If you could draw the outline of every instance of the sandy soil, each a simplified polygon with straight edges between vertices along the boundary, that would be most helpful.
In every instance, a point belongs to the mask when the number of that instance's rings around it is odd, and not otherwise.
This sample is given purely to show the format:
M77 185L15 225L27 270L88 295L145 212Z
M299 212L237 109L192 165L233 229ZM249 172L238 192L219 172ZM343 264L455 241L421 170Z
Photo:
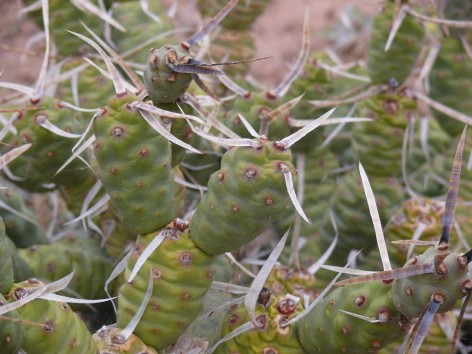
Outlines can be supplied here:
M272 85L278 82L290 65L296 59L301 43L303 21L305 11L309 11L312 41L311 46L315 49L321 48L333 42L333 38L328 38L327 29L332 27L334 23L339 22L340 15L354 6L360 8L363 13L372 14L380 2L375 0L273 0L266 13L260 17L253 29L255 35L257 48L257 56L274 56L270 60L252 64L252 72L255 77L267 85ZM34 35L41 31L29 18L19 18L18 13L21 8L21 0L0 0L0 58L0 71L4 71L1 80L25 84L32 84L37 77L42 58L42 43L37 43L20 59L25 43ZM176 19L177 23L188 22L196 23L194 0L180 0L180 4Z

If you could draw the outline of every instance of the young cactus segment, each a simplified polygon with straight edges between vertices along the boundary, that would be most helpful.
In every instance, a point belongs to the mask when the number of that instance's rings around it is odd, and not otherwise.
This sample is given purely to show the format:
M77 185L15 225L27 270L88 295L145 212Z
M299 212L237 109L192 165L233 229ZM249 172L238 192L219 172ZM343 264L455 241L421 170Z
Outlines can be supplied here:
M150 98L155 104L162 103L168 103L175 102L187 89L193 79L192 75L188 73L178 73L172 69L180 65L186 65L190 62L191 58L189 50L181 47L180 45L165 45L159 49L152 48L145 70L144 79L145 85Z
M413 318L418 318L433 296L441 299L441 304L438 309L438 313L446 312L453 308L458 300L464 298L466 293L472 291L472 280L468 273L467 266L468 262L466 257L453 252L449 252L445 253L444 249L431 247L421 255L412 257L405 265L405 267L422 264L432 263L435 265L433 274L426 274L405 278L395 280L392 289L392 299L397 309L406 316Z
M14 310L15 311L11 311L4 315L5 317L0 317L0 347L2 351L2 354L15 354L19 351L22 346L24 338L25 331L25 327L19 318L18 312ZM8 302L6 300L0 292L0 307Z
M144 74L144 78L145 86L150 98L155 104L175 102L181 95L185 93L189 85L196 75L201 74L208 74L219 75L224 74L222 71L210 68L209 66L193 59L189 50L191 46L207 35L210 31L216 27L238 2L238 0L230 0L226 6L199 31L186 41L178 45L165 45L158 49L152 48Z
M133 95L125 95L120 97L115 96L101 114L94 120L94 132L96 139L94 146L94 151L98 164L98 175L110 197L123 223L137 234L142 234L156 230L164 226L174 218L174 179L171 169L171 147L167 139L155 132L141 116L137 111L131 109L130 104L139 99Z
M296 323L296 330L300 343L306 352L313 353L341 353L345 352L361 354L371 352L375 352L404 336L410 328L410 323L408 319L396 310L390 295L391 285L376 281L336 289L327 297L314 307L312 311ZM350 314L361 315L365 317L375 319L370 321L356 317Z
M278 148L273 143L261 138L260 143L256 148L250 147L236 147L229 150L223 155L220 169L212 174L208 183L208 191L198 205L190 224L190 234L192 239L198 247L208 254L216 255L235 250L254 239L280 218L290 205L290 199L288 194L282 169L287 167L294 177L297 173L291 162L291 151Z
M25 304L17 309L20 319L24 320L25 332L24 341L22 348L28 353L46 353L69 354L97 354L97 349L91 335L82 320L71 309L68 304L49 300L40 299L36 299ZM16 284L4 297L11 302L21 299L29 295L44 284L34 278L21 283Z
M119 289L117 320L117 324L122 328L128 324L135 314L140 306L145 292L148 287L149 270L151 266L154 284L151 298L134 332L138 336L148 345L158 350L165 348L174 343L198 314L203 305L203 298L210 286L215 272L214 257L207 255L196 247L185 230L185 225L174 224L162 230L165 236L163 241L147 260L131 283L126 283ZM125 277L128 278L139 257L149 243L153 240L157 232L138 237L135 248L135 252L131 257L125 272Z
M391 24L394 17L394 5L392 0L386 0L384 6L383 11L375 16L373 22L369 40L368 55L368 67L370 76L373 84L384 84L394 79L398 84L402 85L409 75L415 64L420 51L424 32L418 20L412 16L407 16L404 20L396 35L394 40L388 51L385 51L385 46L391 30Z
M126 340L121 334L122 329L116 328L107 328L105 327L96 332L93 337L98 349L98 354L157 354L156 350L146 345L140 338L133 334Z
M254 328L239 335L219 345L214 354L236 353L245 352L249 353L298 354L304 353L297 339L296 333L294 329L294 325L285 325L288 321L298 315L302 310L301 302L296 297L282 295L280 296L271 296L266 305L258 304L256 308L256 318L258 327ZM245 309L242 305L229 312L225 321L223 330L224 334L229 334L243 324L251 320Z

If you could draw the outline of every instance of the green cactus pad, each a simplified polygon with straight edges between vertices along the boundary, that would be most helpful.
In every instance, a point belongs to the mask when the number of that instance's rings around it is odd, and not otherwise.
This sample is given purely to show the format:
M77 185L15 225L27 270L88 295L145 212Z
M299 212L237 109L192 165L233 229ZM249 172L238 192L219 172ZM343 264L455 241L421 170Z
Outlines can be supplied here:
M40 299L36 299L22 306L17 309L20 319L25 320L25 332L24 341L22 348L28 353L81 354L97 354L97 349L92 337L85 325L75 312L72 311L68 304L49 300ZM36 279L30 279L24 282L16 284L5 296L10 302L20 299L34 292L36 288L45 285Z
M149 283L150 269L152 269L153 283L153 290L151 298L141 319L134 332L138 336L148 345L160 350L174 343L198 314L203 305L203 299L211 284L216 269L213 264L215 258L207 255L198 249L186 233L182 233L176 228L170 227L162 230L167 235L159 247L147 260L131 283L126 283L119 289L117 323L122 329L129 323L140 306ZM139 256L158 233L154 232L138 238L135 247L135 251L128 263L124 277L128 278Z
M208 190L197 207L190 224L190 235L198 247L208 254L216 255L235 250L254 239L280 218L290 205L290 201L285 183L284 176L281 170L282 165L287 166L295 181L297 173L291 162L291 154L290 150L279 151L272 142L264 141L260 148L244 147L232 148L225 153L222 160L220 169L211 175L208 185Z
M293 298L288 298L283 295L277 297L271 296L269 308L265 309L262 305L257 305L255 315L260 328L249 330L221 344L214 353L219 354L254 353L281 354L303 354L304 352L299 343L296 336L293 325L286 326L285 323L297 315L302 309L300 303L295 302ZM224 323L223 335L226 335L245 323L251 321L243 304L229 313Z
M152 49L148 59L144 74L144 78L145 86L150 98L155 104L164 103L171 103L176 101L187 89L192 80L192 75L187 73L179 73L172 70L169 64L177 66L186 64L191 60L190 52L179 45L165 45L159 49Z
M391 284L384 284L378 281L352 285L336 289L313 308L311 312L296 323L296 330L301 346L309 353L346 353L361 354L375 352L400 338L408 333L409 321L396 310L393 304L391 294ZM341 310L380 320L374 323L343 313Z
M466 294L465 287L472 287L472 279L468 276L467 263L465 258L457 253L442 251L433 247L431 247L419 256L413 256L405 265L405 267L427 263L434 263L434 272L430 274L417 275L404 278L396 279L393 284L392 291L392 298L397 310L406 316L412 318L418 318L433 296L438 296L443 300L437 312L442 313L449 311L454 307L457 301L463 298Z
M94 121L94 131L96 138L94 146L94 152L99 166L98 171L99 177L110 197L123 223L131 230L137 234L141 234L153 231L164 226L174 218L174 179L171 170L171 147L169 142L150 127L137 111L131 110L129 104L139 99L133 95L126 95L122 97L116 97L112 99L102 115Z

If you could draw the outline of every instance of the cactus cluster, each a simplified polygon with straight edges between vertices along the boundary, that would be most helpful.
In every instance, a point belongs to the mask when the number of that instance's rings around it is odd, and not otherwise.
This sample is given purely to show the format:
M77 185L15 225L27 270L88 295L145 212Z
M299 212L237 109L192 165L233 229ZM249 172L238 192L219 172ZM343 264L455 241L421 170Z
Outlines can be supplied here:
M309 17L305 16L298 58L278 85L268 89L248 79L249 61L269 59L254 58L254 22L270 5L270 0L200 0L194 4L205 24L199 29L179 29L160 1L116 0L24 1L24 14L44 29L44 59L37 83L31 87L0 81L1 90L19 91L0 99L0 188L0 353L29 353L193 353L419 353L468 352L472 333L465 313L472 293L470 189L470 154L472 142L464 126L472 122L471 1L436 1L436 6L418 6L415 1L386 0L369 21L366 52L349 59L334 47L311 51ZM362 45L354 35L350 46Z

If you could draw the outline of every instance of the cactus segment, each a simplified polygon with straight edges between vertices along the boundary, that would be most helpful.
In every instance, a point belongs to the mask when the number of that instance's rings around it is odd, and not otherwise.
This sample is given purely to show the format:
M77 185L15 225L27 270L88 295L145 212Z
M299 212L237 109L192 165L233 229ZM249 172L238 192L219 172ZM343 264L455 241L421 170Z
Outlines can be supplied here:
M297 339L294 325L284 325L302 311L301 303L296 298L283 296L272 296L269 301L266 310L263 305L258 305L255 312L258 327L245 332L219 345L214 354L236 353L245 352L249 353L298 354L304 353ZM223 334L228 334L250 320L250 318L243 305L240 306L229 312L224 323Z
M466 258L454 252L449 252L431 247L421 255L412 257L405 265L405 267L421 264L434 263L434 273L414 276L394 280L392 291L392 299L395 306L402 314L411 318L419 317L422 312L433 296L439 296L442 300L437 313L443 313L448 311L455 306L456 302L464 297L468 289L472 288L472 280L468 274Z
M359 284L335 289L332 293L315 306L312 311L296 323L297 336L303 348L309 353L341 353L345 352L361 354L371 352L376 352L385 346L397 340L406 334L410 326L409 320L398 312L393 304L391 294L391 284L386 284L376 281L368 283ZM340 311L345 311L377 320L372 322L352 316Z
M205 254L197 248L187 234L174 227L169 227L163 230L166 236L160 246L147 260L131 283L126 283L119 289L117 320L118 327L124 328L131 320L140 306L148 285L149 270L151 266L154 284L152 295L144 313L134 332L138 336L148 345L158 350L165 348L174 343L183 332L192 322L203 306L203 298L209 288L216 270L213 264L215 258ZM128 278L139 256L156 235L156 232L139 237L136 242L135 251L131 257L125 272L125 277Z
M152 49L148 59L144 75L144 82L149 95L154 104L175 102L187 89L193 79L191 74L187 73L180 73L173 70L179 65L185 65L189 63L191 59L189 50L179 45L165 45L159 49Z
M8 135L3 141L9 146L19 146L25 143L32 143L33 147L24 153L9 164L10 170L15 177L12 182L29 191L36 192L43 192L56 188L50 184L63 185L71 185L80 183L92 173L82 161L76 159L57 175L54 174L70 156L76 140L58 135L45 128L45 123L50 123L67 133L79 134L84 130L86 122L83 118L82 114L64 106L58 101L49 97L45 97L37 103L19 110L16 118L13 123L18 131L18 135ZM5 147L1 147L3 152Z
M385 52L385 46L392 27L391 23L394 17L394 6L393 1L385 1L384 10L374 17L369 38L368 53L368 67L371 80L373 84L384 84L390 82L393 78L399 85L403 84L414 67L421 48L424 32L418 20L412 16L407 16L400 27L392 44L389 50Z
M27 263L31 270L34 277L50 281L54 281L60 279L75 270L74 278L68 286L86 299L94 299L101 298L106 296L103 285L107 277L111 272L112 268L112 262L98 245L89 238L77 236L78 237L67 237L49 245L37 245L26 249L22 249L18 251L21 258Z
M99 177L119 215L122 222L131 230L137 234L142 234L156 230L171 221L174 216L174 180L171 170L171 147L169 142L150 127L137 111L131 110L129 104L139 99L133 95L113 98L103 114L94 121L94 131L96 138L94 146L94 152L99 166L98 171Z
M153 348L146 345L140 338L133 334L126 340L121 334L122 329L116 328L102 328L93 335L93 337L98 349L98 354L158 354Z
M283 164L289 168L293 176L297 175L291 161L291 154L290 150L279 151L272 142L263 141L260 148L244 147L233 148L227 151L223 156L220 169L211 175L208 185L208 190L197 207L190 224L190 236L197 246L205 252L212 255L216 255L235 250L245 244L251 241L277 221L290 206L290 201L281 169Z
M24 341L22 348L28 353L46 353L69 354L97 354L97 349L91 335L82 320L71 309L68 304L49 300L40 299L36 299L25 304L17 309L20 320L25 320L25 332ZM32 293L36 288L45 285L36 279L30 279L24 282L16 284L13 287L5 296L10 302L20 299Z

